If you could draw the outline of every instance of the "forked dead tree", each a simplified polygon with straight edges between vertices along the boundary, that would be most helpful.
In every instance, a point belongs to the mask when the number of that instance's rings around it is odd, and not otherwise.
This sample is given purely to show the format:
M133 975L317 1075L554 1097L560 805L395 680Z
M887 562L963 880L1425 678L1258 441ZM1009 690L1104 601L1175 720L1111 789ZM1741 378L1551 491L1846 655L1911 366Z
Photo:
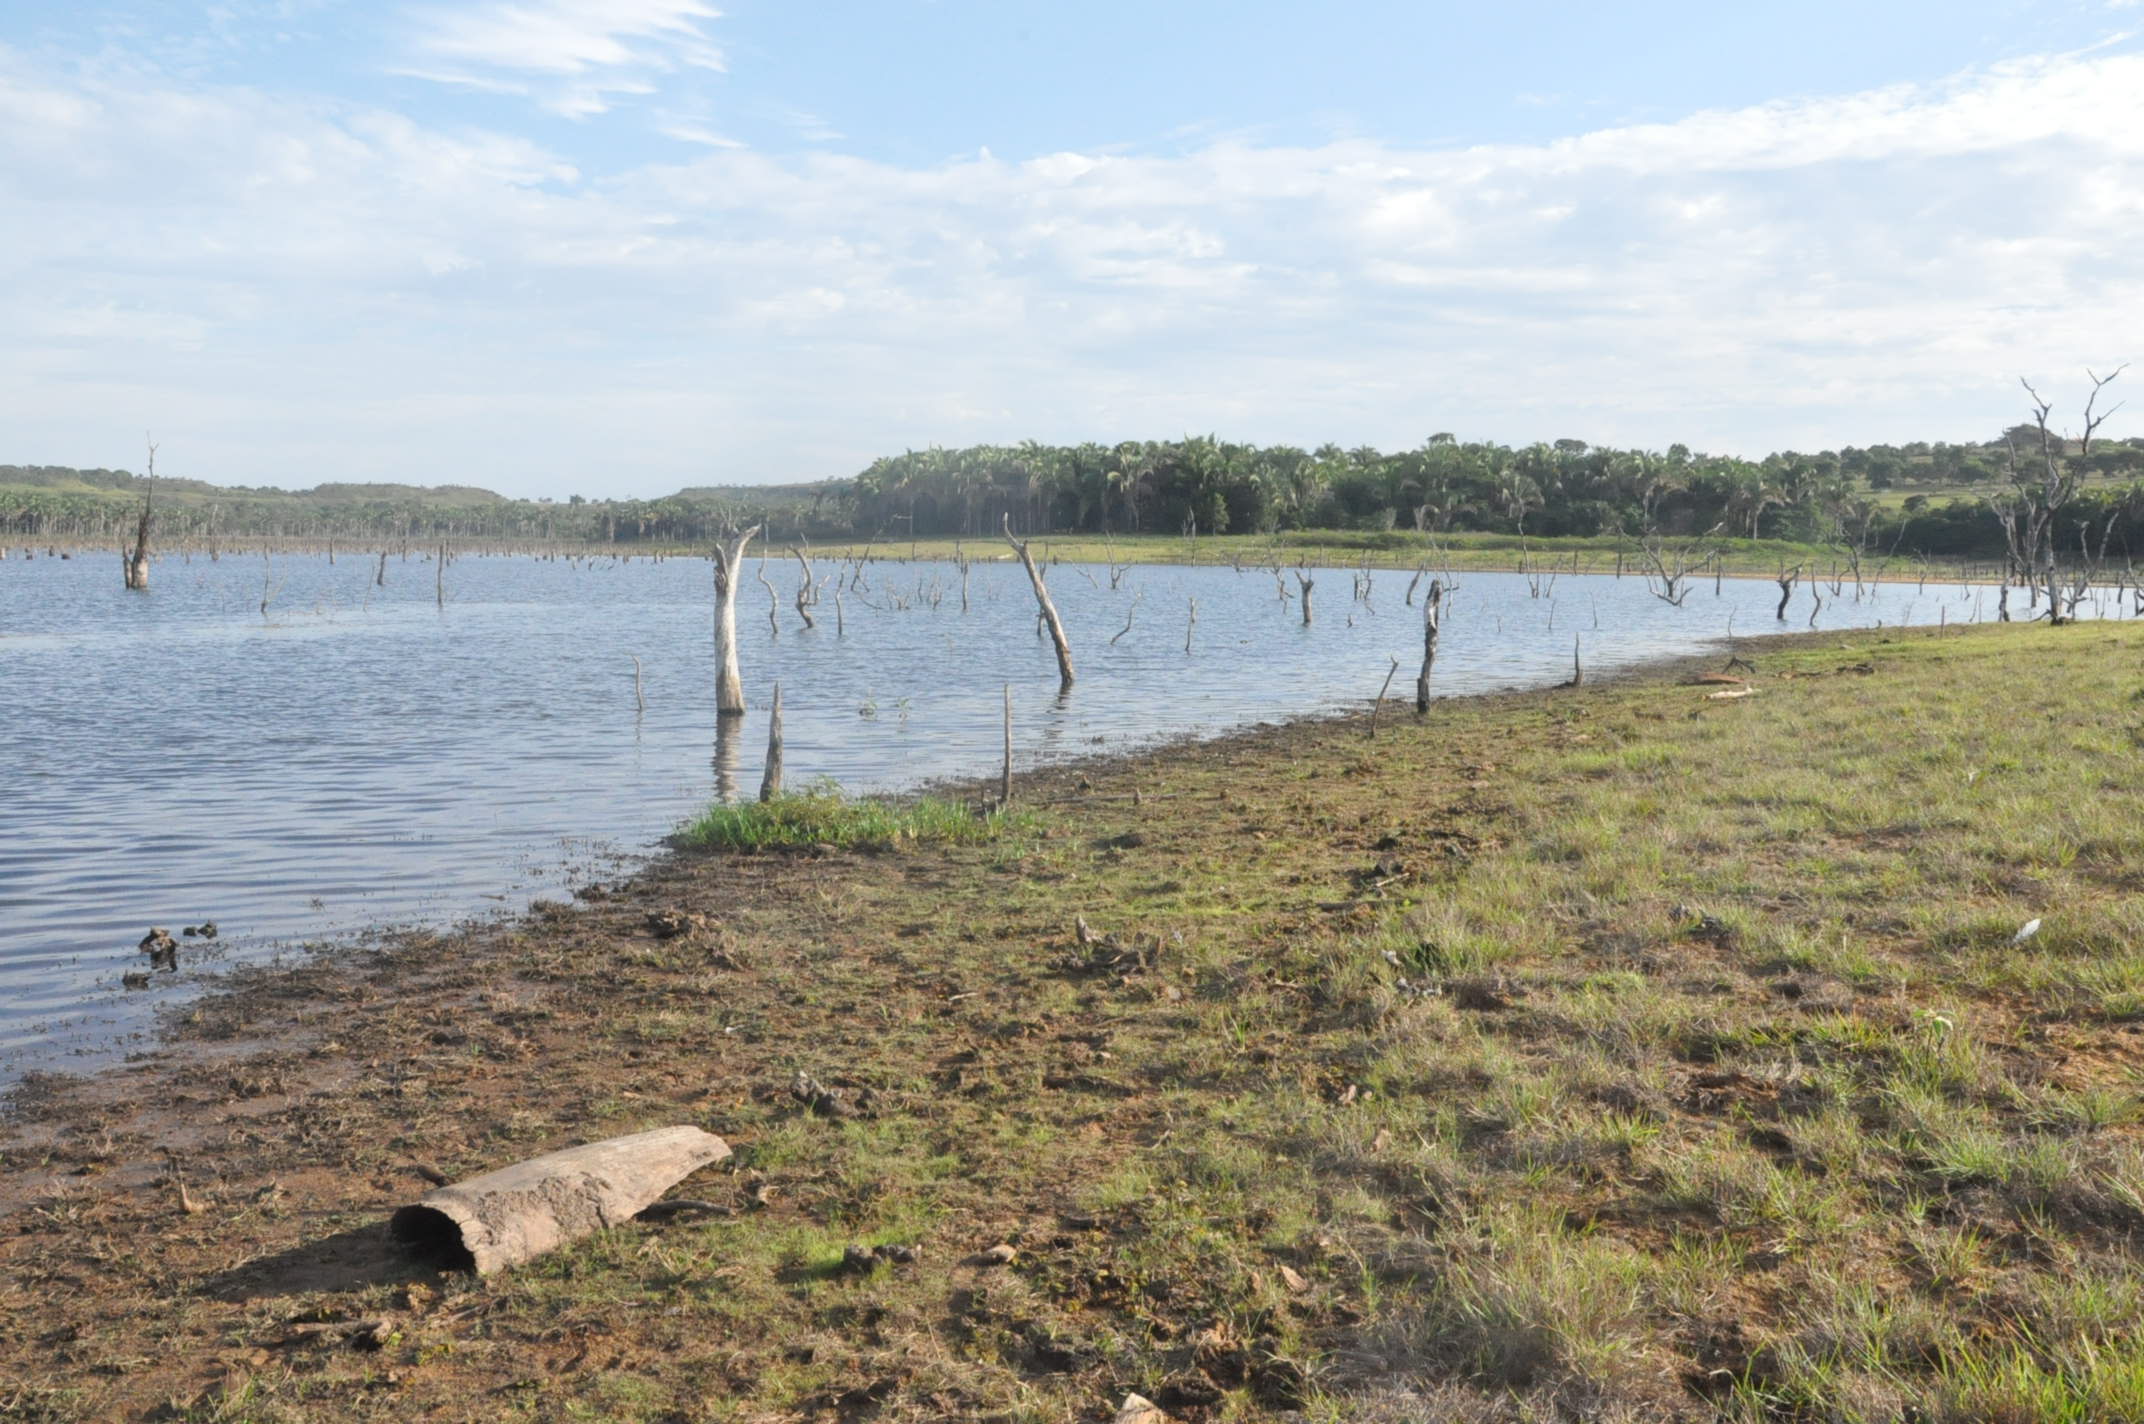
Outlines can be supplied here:
M736 597L740 580L742 560L748 543L760 530L756 524L741 531L733 531L717 541L713 551L714 571L714 650L716 666L716 697L719 717L742 716L746 709L739 665L736 625Z
M791 552L798 560L802 569L802 580L796 596L795 607L805 629L809 630L815 627L815 621L809 609L818 601L818 586L815 580L813 566L808 554L801 548L792 548Z
M1647 534L1641 544L1647 564L1647 587L1654 595L1675 606L1681 606L1688 595L1690 578L1706 563L1711 553L1705 546L1721 527L1717 524L1702 535L1669 543L1656 530Z
M1053 644L1060 673L1062 689L1069 690L1076 681L1069 645L1060 618L1048 591L1042 575L1029 552L1028 544L1012 535L1009 513L1002 514L1004 536L1016 554L1028 575L1039 606L1039 612L1046 625Z
M2019 452L2015 442L2007 442L2009 491L1989 499L2005 538L2009 556L2004 585L2003 613L2007 614L2008 569L2014 568L2029 587L2046 595L2051 625L2069 622L2059 580L2056 521L2078 492L2095 432L2121 405L2100 412L2095 409L2102 390L2126 369L2126 363L2103 378L2086 370L2092 388L2084 406L2082 430L2074 457L2068 452L2068 439L2055 433L2047 421L2053 406L2026 381L2020 380L2032 402L2037 438L2037 451Z
M1784 622L1795 585L1801 573L1802 566L1798 564L1790 569L1784 569L1777 577L1776 581L1781 591L1781 596L1775 616L1778 621Z

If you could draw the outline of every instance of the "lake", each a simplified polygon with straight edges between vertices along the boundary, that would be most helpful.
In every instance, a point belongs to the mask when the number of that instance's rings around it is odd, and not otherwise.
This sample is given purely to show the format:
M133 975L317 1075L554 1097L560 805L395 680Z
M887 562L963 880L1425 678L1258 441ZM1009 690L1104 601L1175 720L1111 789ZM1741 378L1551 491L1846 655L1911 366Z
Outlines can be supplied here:
M445 608L435 606L435 567L421 557L390 559L378 588L373 558L282 555L160 560L147 594L124 591L112 553L24 557L0 560L0 1074L102 1063L145 1041L156 1007L183 1002L218 964L257 960L383 925L449 925L622 873L720 791L756 794L772 681L782 681L789 785L827 777L851 791L898 790L937 778L991 773L1001 757L1001 686L1012 683L1019 766L1366 703L1399 658L1392 696L1409 698L1422 644L1419 611L1402 603L1410 575L1380 570L1360 600L1349 569L1318 569L1310 627L1268 570L1138 565L1112 590L1107 569L1061 564L1048 572L1081 678L1063 698L1025 575L1015 562L976 563L967 584L952 565L873 562L842 589L839 631L830 581L807 632L791 606L801 575L793 557L765 561L782 606L770 628L767 593L748 560L738 617L752 714L725 738L712 711L711 566L705 559L455 557L445 571ZM1653 596L1639 577L1561 576L1538 597L1521 574L1464 574L1446 614L1435 690L1444 695L1554 683L1568 676L1575 635L1590 674L1702 648L1729 632L1772 632L1776 586L1756 579L1697 583L1680 608ZM1818 628L1990 619L1993 590L1901 583L1824 601ZM120 988L144 933L210 920L222 934L144 992ZM1811 593L1802 586L1786 627L1807 627Z

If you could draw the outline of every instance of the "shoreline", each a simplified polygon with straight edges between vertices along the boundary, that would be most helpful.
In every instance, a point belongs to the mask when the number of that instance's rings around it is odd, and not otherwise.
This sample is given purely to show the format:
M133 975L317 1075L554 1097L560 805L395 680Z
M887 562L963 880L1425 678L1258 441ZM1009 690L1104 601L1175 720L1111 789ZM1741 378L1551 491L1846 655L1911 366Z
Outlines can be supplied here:
M365 925L335 936L285 945L272 958L215 969L183 1004L157 1005L146 1045L77 1072L60 1067L30 1069L0 1088L0 1134L24 1117L24 1106L63 1086L148 1071L173 1052L197 1048L214 1058L246 1053L249 1044L228 1038L232 1021L251 1022L255 1001L305 1011L304 990L356 963L399 975L406 955L435 953L442 947L472 952L552 922L560 908L579 908L581 886L567 903L540 896L528 910L480 910L438 927L389 921ZM1215 732L1171 732L1122 750L1080 751L1014 773L1015 804L1028 805L1035 790L1076 789L1096 776L1121 780L1185 754L1225 754L1234 744L1339 732L1370 723L1374 698ZM1668 656L1587 673L1585 688L1601 689L1666 683L1679 676L1711 671L1722 656L1763 656L1767 650L1796 650L1834 639L1955 636L1974 624L1775 631L1709 638L1704 651ZM691 873L687 865L741 858L793 863L797 853L700 851L678 845L673 831L638 851L617 854L636 867L615 882L594 882L600 904L640 890L644 880ZM858 798L900 804L926 795L989 802L999 782L996 773L966 773L933 778L896 793L862 793ZM1507 687L1433 698L1432 710L1550 698L1573 691L1566 683L1529 687ZM1416 718L1407 696L1387 694L1376 716L1386 719ZM277 1044L293 1025L273 1027L260 1046ZM8 1194L0 1191L0 1221L13 1209ZM1075 796L1038 805L1058 805L1082 799Z
M527 911L478 912L441 928L390 922L367 925L328 940L291 946L272 959L219 969L183 1004L158 1006L146 1045L78 1073L61 1067L31 1069L0 1089L0 1133L41 1111L68 1087L159 1071L173 1058L197 1052L212 1060L244 1055L252 1047L289 1047L296 1023L273 1024L257 1043L233 1037L234 1025L254 1023L258 1011L289 1011L303 1018L320 1007L306 996L357 967L395 980L409 971L408 958L441 951L481 955L501 941L549 924L562 901L541 899ZM1369 723L1370 698L1350 704L1214 733L1176 732L1125 750L1082 751L1014 773L1015 803L1025 806L1039 790L1073 791L1096 776L1135 780L1146 769L1189 754L1225 755L1232 746L1307 735L1332 734ZM1727 651L1760 653L1767 644L1787 648L1890 629L1771 632L1709 639L1708 651L1653 659L1587 675L1588 688L1654 683L1709 668ZM800 859L795 853L700 852L676 845L673 832L629 857L637 867L616 882L597 882L601 904L639 893L647 880L665 881L721 859L750 859L787 864ZM926 795L988 801L998 785L996 774L972 773L935 778L898 793L864 798L899 803ZM1433 699L1433 708L1551 697L1570 689L1549 685L1480 691ZM1414 718L1406 697L1387 695L1380 718ZM0 1221L20 1205L12 1191L0 1191ZM421 991L432 981L421 975L409 991ZM1915 627L1903 631L1933 635L1945 630Z
M57 1062L28 1067L0 1083L0 1134L16 1114L14 1103L25 1085L85 1080L128 1071L183 1044L188 1036L175 1032L197 1018L204 1003L225 995L254 993L261 978L303 971L325 961L393 954L395 946L407 943L473 945L524 926L541 912L481 907L435 925L385 918L326 933L279 938L264 959L224 963L206 971L179 1002L151 1002L149 1019L109 1047L72 1050L95 1061L76 1068ZM1373 698L1351 698L1323 709L1212 731L1163 731L1120 748L1069 751L1014 773L1015 785L1074 783L1091 773L1105 774L1266 732L1367 721ZM1753 641L1793 642L1872 630L1788 630L1705 638L1702 650L1587 671L1587 684L1604 687L1651 680L1712 661ZM985 802L995 796L997 773L967 772L932 777L898 791L845 793L860 799L899 803L930 795ZM619 882L628 884L671 860L699 854L676 844L674 830L637 849L604 853L613 870L632 865ZM1434 699L1439 704L1522 697L1566 690L1557 683L1530 687L1506 686ZM1412 717L1411 695L1400 690L1384 697L1381 718ZM536 895L534 904L556 903L555 894L571 894L571 886L559 885L552 896ZM8 1210L6 1196L0 1193L0 1219Z
M381 1418L503 1412L532 1379L594 1411L655 1419L610 1390L739 1398L754 1418L803 1417L868 1394L888 1418L977 1417L1026 1400L1038 1419L1084 1420L1131 1389L1196 1422L1232 1398L1245 1419L1403 1386L1372 1364L1438 1278L1409 1259L1476 1270L1432 1225L1473 1198L1416 1110L1502 1111L1495 1081L1397 1078L1366 1056L1391 1041L1460 1047L1509 1024L1516 1064L1641 982L1689 997L1692 1031L1717 1037L1658 1101L1642 1082L1601 1100L1611 1119L1709 1131L1714 1078L1760 1085L1772 1029L1744 1040L1713 1024L1731 1003L1816 1033L1842 1015L1891 1035L1901 992L1804 948L1787 998L1762 918L1711 900L1752 941L1746 970L1723 945L1631 935L1584 879L1537 904L1518 875L1552 875L1600 824L1599 856L1628 855L1634 839L1565 804L1631 778L1637 820L1724 841L1747 797L1731 785L1700 815L1689 788L1767 773L1768 757L1736 754L1666 785L1662 748L1730 747L1773 726L1789 749L1822 745L1812 726L1890 728L1872 697L1925 708L1922 684L1997 657L2095 666L2144 642L2132 626L1866 629L1737 637L1761 696L1720 702L1685 678L1718 670L1726 649L1645 663L1579 686L1440 698L1430 712L1345 710L1017 774L1014 799L1035 818L1000 842L798 854L667 851L602 893L448 937L416 932L363 952L235 971L148 1055L88 1077L41 1075L10 1093L0 1146L0 1280L78 1282L47 1306L65 1345L0 1344L0 1370L55 1399L46 1417L145 1417L167 1399L206 1414L233 1403ZM487 1284L429 1272L388 1247L381 1224L435 1173L456 1178L564 1144L678 1121L707 1126L739 1149L736 1162L686 1183L705 1220L621 1228ZM2026 1017L2086 1074L2138 1057L2118 1025ZM1545 1190L1619 1242L1622 1218L1587 1199L1644 1175L1575 1162ZM1571 922L1571 966L1471 963L1533 920ZM1668 1389L1653 1417L1697 1417L1662 1352L1711 1350L1648 1335L1620 1389ZM1486 939L1441 917L1459 894L1511 895L1518 918ZM843 1250L853 1242L913 1244L917 1264L848 1271ZM798 1106L788 1086L798 1070L836 1088L839 1112ZM1508 1150L1489 1129L1453 1139L1496 1174ZM1636 922L1667 915L1666 885L1626 892ZM1610 1012L1598 1032L1639 1033L1651 1010ZM2037 690L1976 676L1973 691L2043 701ZM1492 1176L1472 1211L1506 1211L1507 1184ZM700 917L673 939L650 931L654 913ZM1911 997L1969 1023L1955 990ZM1869 853L1913 853L1879 823ZM1001 1242L1014 1249L1010 1267L971 1260Z

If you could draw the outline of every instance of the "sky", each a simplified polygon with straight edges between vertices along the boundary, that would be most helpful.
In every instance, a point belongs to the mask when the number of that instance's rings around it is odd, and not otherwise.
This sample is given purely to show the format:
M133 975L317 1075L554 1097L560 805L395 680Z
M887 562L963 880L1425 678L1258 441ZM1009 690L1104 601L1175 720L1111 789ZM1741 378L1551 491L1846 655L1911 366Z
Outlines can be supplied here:
M2144 4L2136 0L1919 0L1452 4L1379 0L289 0L5 0L0 17L0 462L137 468L153 431L160 474L296 488L334 479L479 484L515 495L647 497L687 486L843 477L880 455L937 444L1178 438L1412 448L1433 432L1514 443L1556 438L1737 453L1989 436L2023 416L2022 375L2074 418L2085 375L2144 355Z

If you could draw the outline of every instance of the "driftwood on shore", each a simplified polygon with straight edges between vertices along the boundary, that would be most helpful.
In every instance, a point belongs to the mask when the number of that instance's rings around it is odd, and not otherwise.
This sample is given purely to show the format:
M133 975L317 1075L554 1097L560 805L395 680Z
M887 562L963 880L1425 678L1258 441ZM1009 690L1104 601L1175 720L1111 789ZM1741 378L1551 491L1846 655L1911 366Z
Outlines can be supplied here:
M445 1265L486 1273L531 1260L575 1239L631 1219L690 1173L731 1156L724 1140L693 1126L673 1126L560 1150L429 1192L416 1203L399 1209L390 1220L390 1233L402 1244Z

